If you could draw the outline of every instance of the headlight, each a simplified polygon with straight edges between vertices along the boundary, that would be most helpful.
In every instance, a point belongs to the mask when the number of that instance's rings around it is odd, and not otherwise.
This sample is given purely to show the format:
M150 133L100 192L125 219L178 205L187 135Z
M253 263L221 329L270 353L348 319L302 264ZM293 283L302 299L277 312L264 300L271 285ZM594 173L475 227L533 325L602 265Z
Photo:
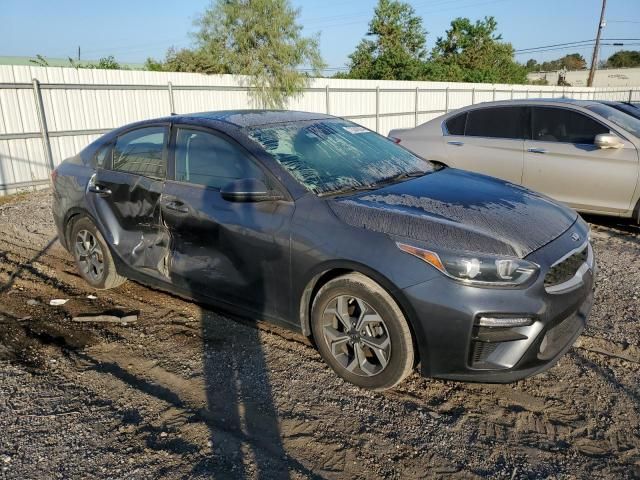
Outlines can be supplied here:
M398 242L397 246L403 251L417 257L433 266L449 277L456 280L473 285L502 286L515 286L523 284L537 273L538 269L537 265L522 259L460 252L448 252L444 250L433 251Z

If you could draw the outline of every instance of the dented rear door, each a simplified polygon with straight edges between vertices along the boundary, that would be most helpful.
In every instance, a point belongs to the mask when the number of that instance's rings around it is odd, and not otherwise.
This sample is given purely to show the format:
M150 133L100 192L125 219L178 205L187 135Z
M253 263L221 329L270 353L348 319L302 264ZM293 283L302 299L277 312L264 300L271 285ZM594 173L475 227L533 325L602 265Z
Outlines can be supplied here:
M168 235L161 218L160 204L166 170L169 124L159 124L146 126L125 132L118 136L112 146L108 161L98 169L90 181L87 196L94 206L98 221L102 226L102 230L112 249L126 265L140 272L161 279L168 279L167 263L168 259Z

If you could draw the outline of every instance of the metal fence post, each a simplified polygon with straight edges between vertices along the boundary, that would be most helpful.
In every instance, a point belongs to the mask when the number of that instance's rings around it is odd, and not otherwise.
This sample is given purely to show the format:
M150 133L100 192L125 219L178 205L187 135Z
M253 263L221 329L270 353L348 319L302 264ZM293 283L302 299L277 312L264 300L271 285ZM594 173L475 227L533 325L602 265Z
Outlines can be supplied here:
M514 87L512 87L510 94L510 99L513 100L514 96Z
M415 92L415 111L414 126L418 126L419 118L419 87L416 87Z
M376 104L375 124L376 132L379 133L379 129L380 109L380 87L376 85L376 101L375 106Z
M35 78L32 80L34 97L39 122L40 130L45 157L47 161L50 173L55 169L51 147L45 112L40 86L40 82Z
M496 99L496 89L494 86L492 93L492 101L495 101Z
M445 113L448 113L449 111L449 89L448 85L445 89Z
M472 99L471 104L473 105L475 104L476 90L474 86L472 89Z
M168 83L168 94L169 98L170 114L172 114L176 113L175 108L173 90L172 82L170 80Z
M330 88L328 84L327 84L325 88L325 102L326 114L330 114Z
M631 103L633 99L633 89L630 89L629 92L629 97L628 102Z

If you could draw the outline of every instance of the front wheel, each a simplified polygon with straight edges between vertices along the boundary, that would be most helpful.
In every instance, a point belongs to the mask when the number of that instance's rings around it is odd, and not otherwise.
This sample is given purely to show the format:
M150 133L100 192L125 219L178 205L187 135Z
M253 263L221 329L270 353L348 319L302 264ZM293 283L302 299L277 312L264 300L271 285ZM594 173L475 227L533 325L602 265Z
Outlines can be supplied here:
M326 283L318 292L313 302L311 314L312 331L321 356L342 378L360 387L375 390L385 390L394 387L408 376L414 365L414 351L412 334L403 313L390 295L378 284L362 274L352 273L334 279Z

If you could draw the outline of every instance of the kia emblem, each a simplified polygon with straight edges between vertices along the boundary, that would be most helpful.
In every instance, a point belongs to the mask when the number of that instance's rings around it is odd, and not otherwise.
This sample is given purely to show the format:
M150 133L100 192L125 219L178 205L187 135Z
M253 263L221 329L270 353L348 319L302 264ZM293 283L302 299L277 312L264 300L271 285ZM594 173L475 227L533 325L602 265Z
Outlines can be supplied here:
M576 242L580 240L580 235L574 232L574 233L571 234L571 239Z

